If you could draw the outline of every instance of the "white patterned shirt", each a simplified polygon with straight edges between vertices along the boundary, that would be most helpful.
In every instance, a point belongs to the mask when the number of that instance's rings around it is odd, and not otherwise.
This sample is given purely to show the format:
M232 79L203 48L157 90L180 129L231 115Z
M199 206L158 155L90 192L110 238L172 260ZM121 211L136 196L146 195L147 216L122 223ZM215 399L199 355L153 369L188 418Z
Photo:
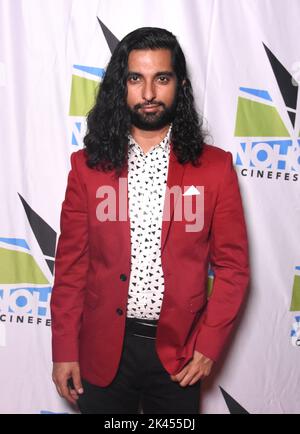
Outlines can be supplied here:
M149 151L145 154L141 147L135 141L131 135L129 136L128 159L128 188L131 246L131 269L129 285L127 309L127 317L133 317L143 319L152 319L156 320L159 318L164 290L164 279L161 261L161 236L163 209L167 178L170 150L170 141L171 125L168 132L160 143L151 147Z

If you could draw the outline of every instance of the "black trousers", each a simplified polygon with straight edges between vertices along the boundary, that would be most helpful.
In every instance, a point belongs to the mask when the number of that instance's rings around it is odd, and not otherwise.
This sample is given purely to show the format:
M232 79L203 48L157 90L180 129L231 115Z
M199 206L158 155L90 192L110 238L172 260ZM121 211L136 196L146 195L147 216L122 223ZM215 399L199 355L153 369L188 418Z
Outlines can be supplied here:
M141 410L145 414L199 414L200 380L193 385L183 387L177 382L172 381L169 374L164 368L157 355L155 348L155 325L158 321L142 320L136 320L127 318L123 348L120 363L117 374L111 384L106 387L100 387L89 383L82 378L84 391L78 400L78 406L82 414L96 413L101 414L139 414Z

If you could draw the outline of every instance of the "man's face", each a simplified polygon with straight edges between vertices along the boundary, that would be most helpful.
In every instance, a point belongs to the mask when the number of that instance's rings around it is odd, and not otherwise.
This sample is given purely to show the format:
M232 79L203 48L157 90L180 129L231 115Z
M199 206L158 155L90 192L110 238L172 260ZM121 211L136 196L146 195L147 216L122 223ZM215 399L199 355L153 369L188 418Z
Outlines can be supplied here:
M127 95L127 104L130 112L132 124L138 128L144 130L158 130L171 123L174 117L176 106L176 97L177 81L172 64L171 51L167 49L157 49L153 50L147 49L145 50L132 50L129 55L128 62Z

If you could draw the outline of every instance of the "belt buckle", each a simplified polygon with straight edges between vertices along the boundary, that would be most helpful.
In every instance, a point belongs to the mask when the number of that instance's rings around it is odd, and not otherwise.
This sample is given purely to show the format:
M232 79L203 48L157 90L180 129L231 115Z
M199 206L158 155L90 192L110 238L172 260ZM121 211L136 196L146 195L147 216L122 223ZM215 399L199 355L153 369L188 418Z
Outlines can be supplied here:
M144 321L142 320L144 319L140 319L136 318L132 323L132 328L131 328L133 336L141 337L149 339L155 339L156 337L156 332L155 327L156 329L156 324L150 324Z

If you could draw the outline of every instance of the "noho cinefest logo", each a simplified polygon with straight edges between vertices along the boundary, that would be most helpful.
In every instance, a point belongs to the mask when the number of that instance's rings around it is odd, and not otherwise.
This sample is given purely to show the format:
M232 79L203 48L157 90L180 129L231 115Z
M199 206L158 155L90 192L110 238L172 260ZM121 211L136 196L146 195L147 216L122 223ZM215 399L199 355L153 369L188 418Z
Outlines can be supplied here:
M292 328L290 333L291 341L292 345L299 347L300 347L300 266L296 266L295 268L295 272L293 281L292 294L292 298L290 307L290 311L293 312L299 311L297 312L299 313L294 316L293 321Z
M71 136L71 144L76 146L83 147L83 140L86 130L86 116L95 103L96 96L102 79L104 75L105 70L102 68L92 66L75 64L73 67L69 113ZM97 16L97 19L111 53L113 52L119 41L109 29L108 29Z
M296 126L298 84L292 76L268 48L263 45L283 100L281 108L276 107L268 90L245 87L240 87L240 95L238 100L234 136L239 139L235 163L242 176L270 180L298 181L300 164L300 149L299 130ZM95 98L105 71L103 68L83 65L73 65L70 105L69 113L71 124L71 144L77 146L82 146L85 132L86 115L95 103ZM118 40L98 18L99 23L112 54L117 44Z
M269 91L265 89L259 89L244 87L240 87L241 94L238 98L237 111L234 136L239 138L238 148L235 163L242 176L268 180L298 181L300 164L300 150L299 129L297 121L297 110L298 84L292 76L269 49L263 44L267 56L282 98L282 103L280 107L276 107Z
M51 283L53 272L56 241L57 234L50 226L47 222L34 211L20 194L18 194L29 224L40 249L40 255L34 257L32 250L26 239L0 237L0 244L0 324L9 323L30 324L50 326L49 300L52 289ZM5 337L1 328L1 345L5 345Z
M35 257L28 241L22 238L17 238L0 237L0 325L4 326L5 323L30 324L45 326L51 326L49 301L51 296L57 233L43 218L36 213L19 193L20 200L27 218L28 223L34 235L41 254ZM77 145L81 144L83 131L82 125L85 121L85 115L94 103L95 92L104 72L104 69L74 65L75 74L73 75L70 105L70 114L73 123L72 144ZM118 42L112 33L98 19L109 46L112 51ZM0 328L0 346L6 345L5 338L5 329ZM87 79L84 74L88 75Z

